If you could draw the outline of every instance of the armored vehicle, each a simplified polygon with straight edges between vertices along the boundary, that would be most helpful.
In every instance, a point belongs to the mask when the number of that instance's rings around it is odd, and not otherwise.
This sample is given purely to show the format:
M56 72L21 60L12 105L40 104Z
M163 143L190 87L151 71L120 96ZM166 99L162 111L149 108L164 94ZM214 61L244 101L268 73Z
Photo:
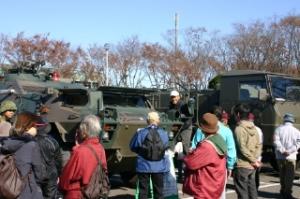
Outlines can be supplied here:
M286 113L292 113L296 119L295 126L300 130L300 79L283 74L273 73L260 71L244 70L227 72L218 76L211 81L209 85L209 89L197 91L193 91L184 94L196 98L195 123L196 125L200 115L210 110L215 105L219 105L225 109L230 115L229 125L234 129L236 122L236 117L234 114L234 108L241 103L246 103L250 105L251 109L255 116L255 123L262 129L264 136L263 157L263 161L270 162L275 169L277 166L275 158L273 143L273 135L275 128L282 124L283 116ZM159 103L156 109L166 111L166 103ZM169 97L167 92L162 92L160 99L164 101ZM298 166L299 164L299 157L298 159Z
M0 102L6 99L12 99L16 104L19 112L28 111L43 115L49 122L52 128L51 132L58 141L66 155L64 156L65 160L68 158L68 152L74 144L75 135L76 129L83 116L89 114L98 114L102 108L102 94L98 91L91 92L87 88L80 84L68 83L59 81L58 76L55 72L52 72L39 70L39 66L36 63L9 69L5 73L4 77L0 82Z
M154 103L159 101L153 95L158 90L148 89L120 88L121 87L99 87L97 91L101 91L103 96L103 110L100 114L103 122L103 131L101 135L102 141L105 148L109 170L111 172L121 173L121 175L124 180L128 180L135 173L136 154L130 151L129 147L129 143L135 132L140 128L144 128L147 124L146 119L147 113L155 109L150 101ZM159 113L160 115L161 122L160 126L165 129L168 133L171 147L174 140L182 124L178 121L170 120L165 113Z
M112 173L121 173L125 180L135 173L135 160L136 154L130 151L129 146L130 140L138 128L142 128L147 125L146 121L147 113L154 109L147 96L156 91L151 89L137 89L110 87L100 87L96 90L90 89L79 83L68 83L59 81L59 76L53 72L43 72L34 64L32 65L24 66L10 69L5 73L4 77L0 82L0 102L6 99L11 99L17 104L18 112L28 111L43 115L48 120L51 125L52 129L51 133L59 143L64 153L64 161L68 159L69 152L74 145L75 141L75 133L79 123L84 116L88 114L94 114L100 116L103 127L103 131L99 132L106 152L109 171ZM161 125L168 133L171 145L181 125L179 121L170 121L165 113L160 113Z

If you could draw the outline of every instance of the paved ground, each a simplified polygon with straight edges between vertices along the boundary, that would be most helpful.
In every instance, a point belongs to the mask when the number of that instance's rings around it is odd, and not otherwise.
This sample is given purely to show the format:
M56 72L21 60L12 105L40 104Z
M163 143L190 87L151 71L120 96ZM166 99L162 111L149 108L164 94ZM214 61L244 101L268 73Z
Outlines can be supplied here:
M268 166L262 168L261 177L261 185L259 189L259 198L264 198L271 199L280 198L279 194L279 190L280 188L278 174ZM111 179L112 185L112 189L110 195L110 199L134 199L134 195L135 191L134 187L124 186L122 182L118 176L113 176ZM227 186L226 198L229 199L236 199L237 197L236 193L234 190L232 179L229 179ZM294 180L293 192L293 196L299 199L300 199L300 182L299 178ZM179 197L185 199L192 199L192 197L185 195L182 194L181 190L182 184L178 183Z

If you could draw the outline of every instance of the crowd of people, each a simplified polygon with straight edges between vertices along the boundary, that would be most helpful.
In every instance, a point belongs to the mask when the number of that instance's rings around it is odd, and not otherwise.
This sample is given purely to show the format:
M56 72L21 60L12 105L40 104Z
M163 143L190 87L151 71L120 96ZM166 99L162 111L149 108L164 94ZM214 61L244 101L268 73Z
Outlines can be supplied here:
M171 91L170 96L170 111L174 112L183 124L178 134L174 150L175 156L174 160L178 171L178 181L183 183L182 191L196 199L204 198L211 199L226 198L226 185L228 178L232 176L236 192L239 199L254 199L258 197L259 179L259 172L262 165L261 159L263 140L263 131L254 124L255 117L250 108L247 104L238 104L234 110L237 122L233 131L228 126L229 115L219 106L215 106L211 111L204 114L199 118L199 126L193 135L194 100L190 100L186 103L181 99L178 91ZM50 136L51 126L44 117L28 112L22 112L15 115L17 108L16 104L8 99L0 104L0 144L1 154L14 154L16 166L20 173L27 181L18 198L23 199L37 199L41 198L54 199L62 198L69 199L89 198L84 191L94 176L99 165L104 174L108 174L105 152L99 137L101 127L99 118L93 114L85 116L77 129L75 138L76 142L69 159L63 167L60 147L56 140ZM158 112L152 111L147 114L147 127L137 130L129 144L130 149L137 154L136 171L138 178L137 188L138 192L137 198L148 199L150 188L154 199L165 199L165 186L178 186L171 183L163 183L174 166L170 160L171 156L168 133L160 125L160 118ZM274 135L274 145L280 173L280 193L282 198L291 199L293 182L295 171L297 153L300 146L300 131L294 127L295 119L292 114L286 113L283 118L283 124L276 128Z

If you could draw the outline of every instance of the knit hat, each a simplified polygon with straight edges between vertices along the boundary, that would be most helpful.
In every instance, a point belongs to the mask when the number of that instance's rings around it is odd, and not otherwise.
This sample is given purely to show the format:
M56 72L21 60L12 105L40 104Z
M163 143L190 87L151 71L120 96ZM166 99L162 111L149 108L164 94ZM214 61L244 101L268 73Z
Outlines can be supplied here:
M217 133L218 129L219 129L218 124L218 118L213 114L209 113L205 113L202 117L200 123L200 127L202 131L208 134L213 134Z
M2 102L0 106L0 113L2 113L9 110L16 111L17 109L16 105L13 101L9 100L6 100Z
M288 122L295 123L295 119L293 114L289 113L286 113L283 118L284 120L284 122Z

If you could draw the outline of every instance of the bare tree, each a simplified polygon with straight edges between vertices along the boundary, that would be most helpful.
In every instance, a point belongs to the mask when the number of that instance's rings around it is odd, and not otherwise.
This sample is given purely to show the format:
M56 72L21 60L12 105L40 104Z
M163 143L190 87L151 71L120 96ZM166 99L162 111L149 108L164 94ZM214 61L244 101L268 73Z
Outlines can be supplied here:
M142 86L142 82L145 76L145 71L143 67L142 58L142 46L137 36L134 36L120 43L116 46L116 50L114 54L112 54L113 58L112 69L113 71L115 84L119 86L140 87Z

